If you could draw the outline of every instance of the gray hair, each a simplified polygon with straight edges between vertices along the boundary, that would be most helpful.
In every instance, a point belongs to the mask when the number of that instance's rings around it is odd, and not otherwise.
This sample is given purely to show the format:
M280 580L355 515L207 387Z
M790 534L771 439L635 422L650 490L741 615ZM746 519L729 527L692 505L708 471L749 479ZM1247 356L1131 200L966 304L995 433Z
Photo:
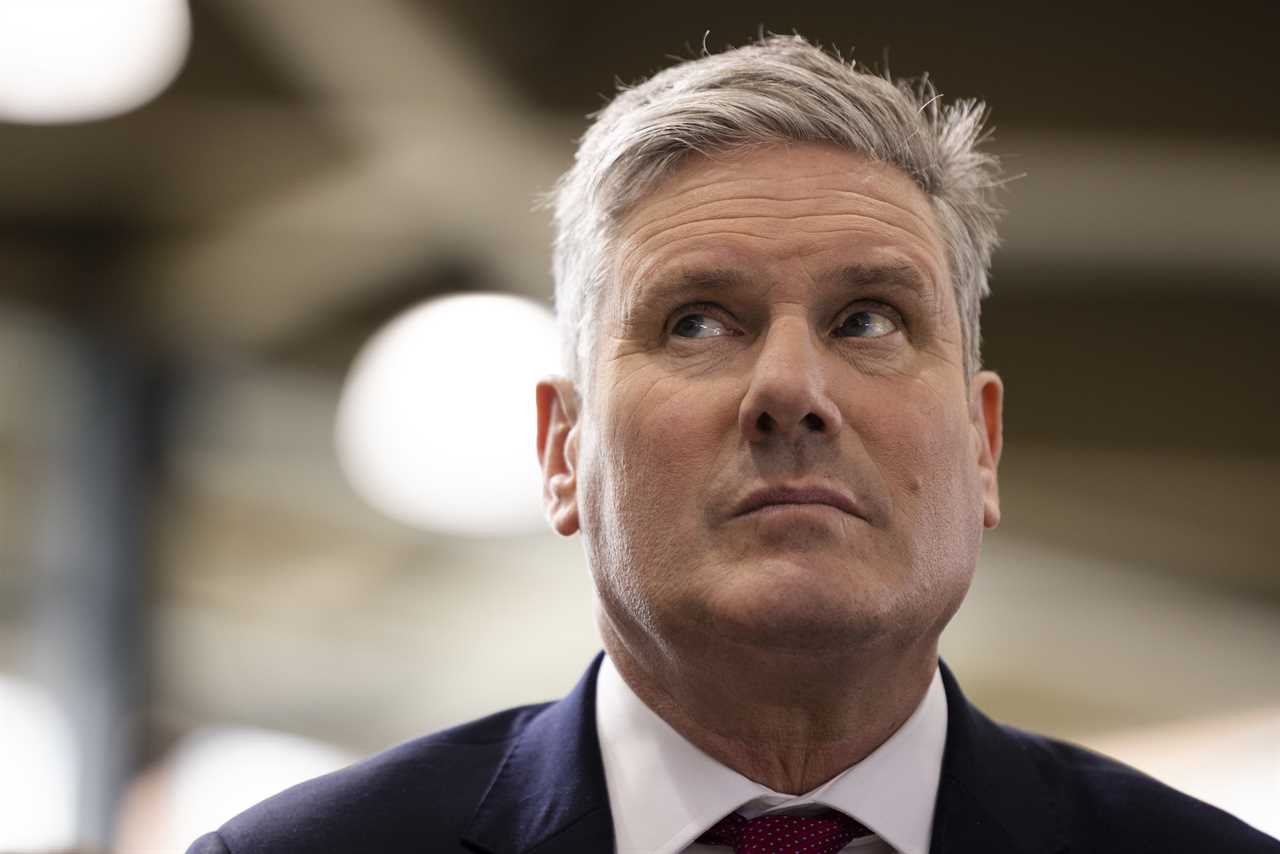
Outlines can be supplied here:
M987 111L979 100L962 100L945 107L927 77L914 85L865 72L799 37L768 36L753 44L683 62L623 91L599 114L581 139L573 165L560 179L552 195L556 233L553 265L564 368L584 395L592 375L592 322L608 279L610 250L617 221L692 153L708 155L788 142L830 143L900 168L928 196L942 229L961 327L966 377L980 368L979 301L989 293L988 274L1000 211L994 194L1002 179L997 157L979 150Z

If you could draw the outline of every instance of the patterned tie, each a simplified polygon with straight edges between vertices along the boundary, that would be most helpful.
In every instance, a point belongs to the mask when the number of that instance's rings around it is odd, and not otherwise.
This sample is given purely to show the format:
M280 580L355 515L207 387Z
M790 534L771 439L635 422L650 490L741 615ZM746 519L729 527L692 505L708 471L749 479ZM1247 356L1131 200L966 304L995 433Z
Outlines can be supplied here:
M869 830L852 818L832 809L817 816L767 815L748 820L736 812L727 816L698 838L697 843L731 846L735 854L835 854L853 839L870 834Z

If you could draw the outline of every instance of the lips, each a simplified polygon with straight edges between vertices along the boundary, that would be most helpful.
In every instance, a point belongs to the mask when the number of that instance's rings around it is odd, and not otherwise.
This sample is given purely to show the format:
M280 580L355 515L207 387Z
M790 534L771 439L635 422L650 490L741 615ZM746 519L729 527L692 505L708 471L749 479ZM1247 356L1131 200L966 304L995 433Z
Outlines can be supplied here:
M745 515L769 506L793 504L817 504L830 506L856 517L865 518L852 497L837 490L821 486L797 486L793 487L770 487L753 492L737 505L734 512L735 517Z

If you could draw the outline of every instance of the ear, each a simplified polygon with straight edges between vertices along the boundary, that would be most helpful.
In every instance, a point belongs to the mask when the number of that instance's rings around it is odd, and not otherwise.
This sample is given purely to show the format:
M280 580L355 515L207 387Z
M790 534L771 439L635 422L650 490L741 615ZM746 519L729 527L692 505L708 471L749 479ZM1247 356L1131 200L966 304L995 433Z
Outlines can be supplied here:
M578 397L573 382L563 377L548 377L538 382L536 389L537 417L537 451L542 474L544 506L553 529L563 536L570 536L580 530L576 491L578 440Z
M970 381L970 400L971 418L975 433L978 467L982 485L984 512L983 522L985 528L995 528L1000 520L997 470L1002 450L1003 434L1003 383L998 375L990 371L980 371Z

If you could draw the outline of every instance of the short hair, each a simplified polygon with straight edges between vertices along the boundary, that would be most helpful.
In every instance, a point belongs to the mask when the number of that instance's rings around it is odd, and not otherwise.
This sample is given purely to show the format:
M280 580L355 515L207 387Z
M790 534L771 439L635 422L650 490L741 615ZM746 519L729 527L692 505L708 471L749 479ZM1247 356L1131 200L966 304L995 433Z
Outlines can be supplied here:
M555 226L553 269L564 369L585 395L593 372L594 333L590 329L610 272L610 250L618 221L691 154L721 154L782 143L827 143L897 166L928 196L940 225L961 326L965 376L970 377L980 368L980 300L989 293L988 275L1001 210L994 195L1002 180L998 158L978 149L988 136L983 128L988 112L983 102L967 98L945 106L928 78L900 82L862 70L798 36L774 36L718 54L705 54L669 68L632 87L625 87L594 119L580 141L573 164L551 194Z

